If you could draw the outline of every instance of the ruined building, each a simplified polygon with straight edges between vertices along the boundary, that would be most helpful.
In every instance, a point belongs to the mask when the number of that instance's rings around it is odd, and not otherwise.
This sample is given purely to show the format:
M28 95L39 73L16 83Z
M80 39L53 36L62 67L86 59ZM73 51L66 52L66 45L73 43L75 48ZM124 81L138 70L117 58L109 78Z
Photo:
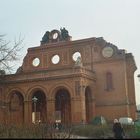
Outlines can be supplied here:
M29 124L37 122L53 122L60 119L62 123L79 123L82 121L88 123L96 116L103 116L110 121L115 118L124 117L122 116L136 118L135 86L134 85L134 73L137 68L132 54L125 51L106 41L101 37L95 37L78 40L73 40L65 28L61 28L60 31L58 30L47 31L41 39L40 46L29 48L27 53L24 58L22 66L19 68L15 74L5 75L0 75L0 122L7 123L21 124L22 123Z

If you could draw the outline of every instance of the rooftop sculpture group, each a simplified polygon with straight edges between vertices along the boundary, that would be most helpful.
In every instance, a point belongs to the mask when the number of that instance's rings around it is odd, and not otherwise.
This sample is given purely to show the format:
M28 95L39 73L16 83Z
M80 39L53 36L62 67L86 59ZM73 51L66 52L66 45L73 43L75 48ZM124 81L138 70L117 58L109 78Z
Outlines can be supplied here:
M55 42L60 41L69 41L71 37L69 35L68 31L63 27L64 28L60 28L60 32L59 30L52 30L51 32L47 31L46 32L42 38L41 42L41 46L43 44Z

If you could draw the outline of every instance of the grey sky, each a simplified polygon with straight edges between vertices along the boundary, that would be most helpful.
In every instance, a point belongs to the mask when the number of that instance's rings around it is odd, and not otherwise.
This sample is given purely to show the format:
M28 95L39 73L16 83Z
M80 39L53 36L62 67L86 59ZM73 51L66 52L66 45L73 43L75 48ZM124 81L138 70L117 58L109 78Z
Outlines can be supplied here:
M22 53L23 57L27 54L27 48L37 46L39 45L42 37L47 30L50 31L53 29L60 29L60 27L66 27L73 40L86 38L93 37L102 37L108 42L112 43L121 49L126 49L127 51L132 53L135 59L138 70L135 73L135 78L136 100L137 104L140 104L140 82L138 81L137 74L140 73L140 60L139 47L140 27L139 29L140 21L140 0L0 0L0 34L6 34L6 39L11 41L18 37L21 33L21 37L25 37L24 41L25 47Z

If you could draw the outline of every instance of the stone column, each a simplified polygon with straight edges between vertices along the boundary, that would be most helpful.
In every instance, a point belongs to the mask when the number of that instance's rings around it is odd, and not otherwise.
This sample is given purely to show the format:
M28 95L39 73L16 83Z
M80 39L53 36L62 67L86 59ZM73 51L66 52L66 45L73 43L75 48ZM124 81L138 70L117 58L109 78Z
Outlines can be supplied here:
M32 123L32 101L24 101L24 122L25 124L29 124Z
M77 110L75 106L76 106L76 101L74 97L71 98L71 104L70 102L71 106L71 115L70 113L71 117L71 123L76 123L77 121L77 117L76 110ZM78 102L77 103L78 105Z
M32 121L32 101L26 101L28 100L24 101L24 122L25 124L29 124L30 123L31 125Z
M77 89L79 90L75 93L75 95L71 100L71 122L74 123L80 123L84 121L85 123L86 119L86 112L85 97L85 86L81 85L79 85ZM77 93L78 91L78 95Z
M82 85L81 86L81 92L80 90L81 94L81 104L82 118L82 122L86 122L86 108L85 95L85 90L86 86Z
M47 122L50 122L51 123L55 121L55 100L54 99L51 99L47 100Z
M81 98L79 97L74 97L71 101L71 122L75 124L77 123L81 123L81 122L83 118L81 104Z
M85 94L81 96L81 120L84 122L86 122L86 109L85 98Z

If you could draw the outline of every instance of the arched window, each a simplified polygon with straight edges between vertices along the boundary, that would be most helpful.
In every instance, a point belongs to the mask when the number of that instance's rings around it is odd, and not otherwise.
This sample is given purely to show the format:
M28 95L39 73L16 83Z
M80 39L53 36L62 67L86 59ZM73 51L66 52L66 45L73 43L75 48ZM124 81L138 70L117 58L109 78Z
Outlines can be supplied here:
M16 111L19 110L19 105L20 103L19 98L17 94L13 94L12 98L11 99L11 109L12 111Z
M113 89L113 84L112 73L111 72L107 72L106 75L106 90L108 91Z

